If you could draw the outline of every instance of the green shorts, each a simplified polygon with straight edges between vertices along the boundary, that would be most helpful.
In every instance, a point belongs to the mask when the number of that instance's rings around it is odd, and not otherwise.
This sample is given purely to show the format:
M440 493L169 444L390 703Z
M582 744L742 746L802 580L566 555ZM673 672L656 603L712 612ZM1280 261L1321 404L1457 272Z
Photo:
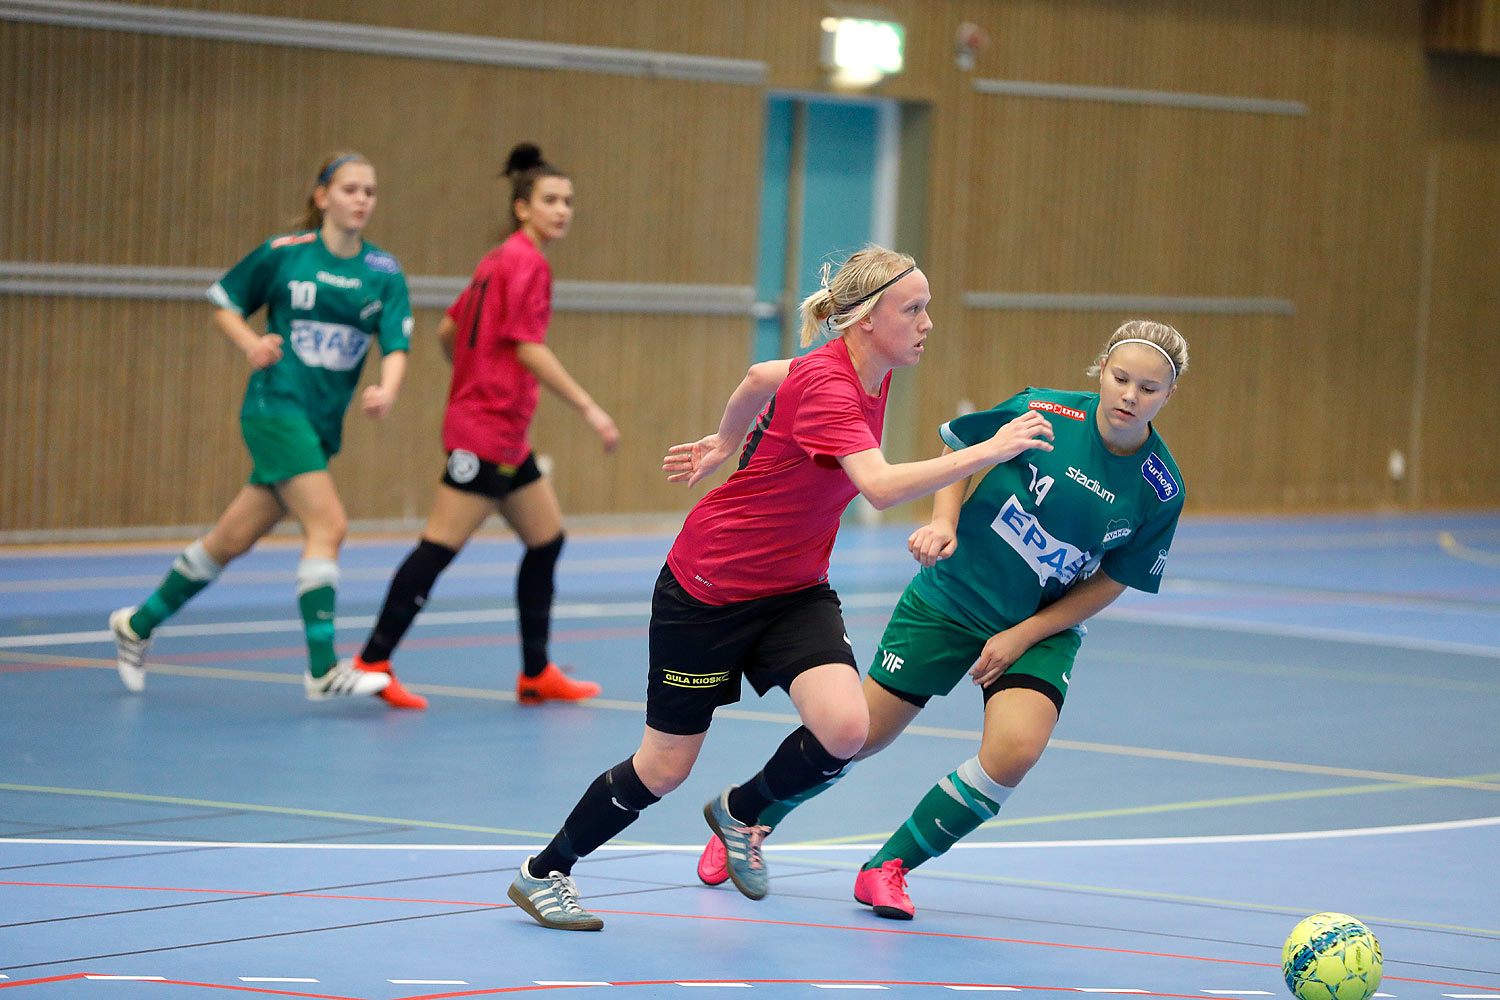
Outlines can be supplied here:
M885 687L919 705L932 696L947 694L966 676L992 635L953 621L918 596L910 583L894 608L869 671L869 676ZM1049 696L1060 712L1082 636L1078 630L1068 629L1043 639L1034 645L983 691L986 699L999 690L1014 687L1030 688Z
M307 419L299 416L277 415L260 417L242 417L240 422L243 437L254 465L248 482L258 485L272 485L306 472L326 470L330 458L337 451L336 447L330 448Z

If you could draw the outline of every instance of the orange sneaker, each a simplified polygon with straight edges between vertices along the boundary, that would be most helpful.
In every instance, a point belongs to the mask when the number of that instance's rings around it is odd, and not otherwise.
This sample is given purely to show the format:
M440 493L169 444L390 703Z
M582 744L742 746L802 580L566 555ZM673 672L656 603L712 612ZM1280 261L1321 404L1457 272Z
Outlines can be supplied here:
M597 696L602 690L598 683L570 679L556 663L549 663L537 677L526 677L523 673L517 676L517 700L524 704L537 704L550 700L576 701Z
M363 671L390 675L390 683L378 694L393 707L419 710L424 710L428 703L426 698L406 689L394 675L391 669L389 659L368 664L358 655L353 660L354 669Z

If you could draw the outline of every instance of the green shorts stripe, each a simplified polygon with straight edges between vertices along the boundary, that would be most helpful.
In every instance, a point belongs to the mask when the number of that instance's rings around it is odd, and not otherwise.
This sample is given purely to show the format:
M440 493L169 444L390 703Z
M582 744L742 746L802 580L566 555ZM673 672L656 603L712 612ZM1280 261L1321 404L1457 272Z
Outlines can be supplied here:
M336 449L330 450L308 419L287 415L242 417L240 422L242 434L253 463L249 482L258 485L272 485L306 472L326 470L329 460Z
M869 676L891 690L922 697L948 694L967 675L993 633L985 634L952 620L918 596L910 583L894 608L869 670ZM1035 643L1001 677L1022 676L1043 681L1065 697L1082 636L1075 629L1068 629Z

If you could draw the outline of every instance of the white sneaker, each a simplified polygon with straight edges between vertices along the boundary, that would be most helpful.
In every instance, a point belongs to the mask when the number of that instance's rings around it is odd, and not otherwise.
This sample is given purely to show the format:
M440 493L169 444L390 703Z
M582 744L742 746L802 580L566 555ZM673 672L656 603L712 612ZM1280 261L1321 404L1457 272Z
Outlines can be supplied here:
M114 611L109 618L109 626L115 641L117 652L117 669L121 680L127 690L137 694L144 690L146 673L144 659L151 642L150 638L142 639L134 631L129 624L131 616L136 612L137 607L126 607Z
M379 694L391 682L390 674L358 670L353 665L352 659L341 660L322 677L313 677L309 671L304 672L304 692L309 701L319 701L341 696Z

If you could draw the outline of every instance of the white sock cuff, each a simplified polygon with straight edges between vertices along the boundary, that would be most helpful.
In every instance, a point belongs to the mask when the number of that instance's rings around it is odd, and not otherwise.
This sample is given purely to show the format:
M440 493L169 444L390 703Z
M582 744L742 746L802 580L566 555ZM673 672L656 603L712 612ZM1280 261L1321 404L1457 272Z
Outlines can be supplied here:
M997 807L1002 805L1014 789L1000 784L992 779L983 769L976 755L960 765L956 772L959 778L976 791L995 802Z
M324 558L311 557L300 560L297 569L297 592L299 597L312 590L327 586L337 588L340 581L340 573L338 565L335 560Z
M214 560L207 552L200 540L194 540L174 561L172 568L185 578L199 582L211 582L222 572L223 566Z

